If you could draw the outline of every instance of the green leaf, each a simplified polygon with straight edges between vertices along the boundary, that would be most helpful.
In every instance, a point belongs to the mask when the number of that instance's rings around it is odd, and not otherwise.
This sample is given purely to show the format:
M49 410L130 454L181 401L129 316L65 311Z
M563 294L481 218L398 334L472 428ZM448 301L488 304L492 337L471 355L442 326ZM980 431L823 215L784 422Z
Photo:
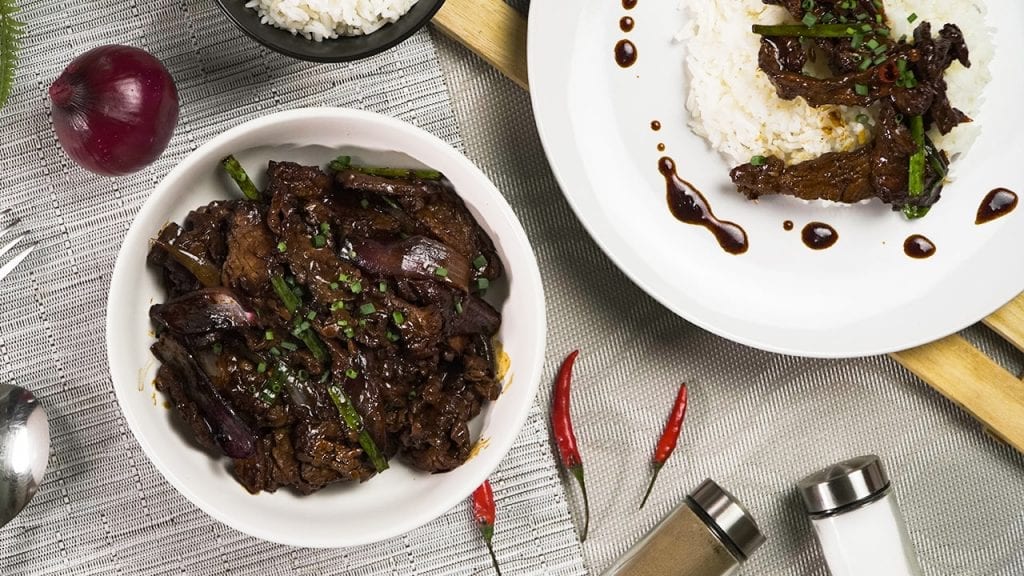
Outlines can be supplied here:
M12 88L18 60L18 52L20 48L20 38L23 33L24 24L14 18L19 8L14 4L14 0L0 0L0 108L6 103Z

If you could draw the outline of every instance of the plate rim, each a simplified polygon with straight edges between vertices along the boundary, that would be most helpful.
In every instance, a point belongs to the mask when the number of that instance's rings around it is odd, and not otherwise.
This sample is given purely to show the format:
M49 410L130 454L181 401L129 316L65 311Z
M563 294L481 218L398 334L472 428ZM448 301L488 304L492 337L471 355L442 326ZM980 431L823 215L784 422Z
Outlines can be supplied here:
M844 349L787 345L778 343L769 338L758 338L719 326L702 314L700 306L685 306L673 300L668 292L660 289L643 273L643 267L630 261L630 248L614 241L622 236L613 225L610 233L604 234L598 229L609 221L600 215L590 214L580 193L570 191L578 184L560 157L570 153L558 150L559 143L554 133L560 130L575 133L570 119L557 113L557 102L567 99L566 94L545 83L543 79L555 75L550 70L551 62L571 58L575 51L571 49L562 51L541 48L543 24L528 27L527 57L531 103L537 131L546 157L564 198L592 239L621 272L649 296L682 319L718 336L752 348L789 356L826 359L842 359L864 357L893 353L935 342L978 323L1022 294L1023 286L1011 289L1013 293L992 299L997 305L986 307L979 317L950 322L940 330L924 335L906 338L900 343L848 346ZM531 22L575 21L562 14L556 17L549 13L553 10L584 10L579 5L541 0L534 0L530 5L529 18ZM578 26L569 31L561 30L563 38L575 38L579 32ZM590 174L584 174L587 187L592 188ZM579 157L579 151L575 148L572 153Z

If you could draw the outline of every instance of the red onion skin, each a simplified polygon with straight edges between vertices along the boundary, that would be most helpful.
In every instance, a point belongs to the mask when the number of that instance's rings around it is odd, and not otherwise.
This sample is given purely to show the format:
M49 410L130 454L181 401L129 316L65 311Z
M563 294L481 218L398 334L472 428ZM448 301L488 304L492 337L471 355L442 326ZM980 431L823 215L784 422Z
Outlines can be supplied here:
M141 49L118 45L108 45L95 48L77 57L49 87L54 130L65 152L81 166L95 173L106 176L118 176L135 172L154 162L165 150L177 124L179 107L178 95L173 79L159 60Z

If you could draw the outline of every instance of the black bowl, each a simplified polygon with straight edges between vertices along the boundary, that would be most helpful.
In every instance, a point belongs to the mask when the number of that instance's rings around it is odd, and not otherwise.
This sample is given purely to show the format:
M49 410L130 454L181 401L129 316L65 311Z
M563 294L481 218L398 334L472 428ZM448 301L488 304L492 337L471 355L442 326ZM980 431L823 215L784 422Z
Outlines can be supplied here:
M217 0L218 4L235 23L248 35L271 50L302 60L317 62L344 62L361 59L377 54L402 42L424 26L443 5L444 0L420 0L401 18L368 35L330 39L317 42L261 22L257 11L245 7L246 0Z

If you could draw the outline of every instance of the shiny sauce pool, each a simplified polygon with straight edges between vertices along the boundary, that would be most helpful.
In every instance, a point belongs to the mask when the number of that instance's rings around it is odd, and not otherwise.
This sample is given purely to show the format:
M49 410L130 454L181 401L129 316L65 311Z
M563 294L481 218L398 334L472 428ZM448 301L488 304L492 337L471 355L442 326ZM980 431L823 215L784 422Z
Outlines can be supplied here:
M804 244L809 248L816 250L824 250L832 247L838 241L839 236L836 230L827 224L816 222L811 222L804 227L801 234Z
M975 224L979 225L987 223L1002 217L1013 211L1017 206L1018 202L1018 198L1017 194L1004 188L997 188L989 193L982 202L978 210Z
M618 65L623 68L627 68L635 64L637 57L637 50L635 45L631 41L624 39L618 42L615 47L615 59Z
M716 217L703 194L688 182L678 176L674 160L663 156L658 163L659 171L665 179L666 183L668 206L674 217L685 223L704 227L714 235L722 249L731 254L737 255L745 253L749 247L747 235L744 229L735 223L721 220Z
M628 32L632 31L635 25L635 21L630 16L626 16L621 18L619 23L620 29L624 32Z
M904 246L904 250L907 256L917 259L924 259L929 258L935 254L936 250L936 246L927 238L921 235L916 234L908 237L905 241Z

